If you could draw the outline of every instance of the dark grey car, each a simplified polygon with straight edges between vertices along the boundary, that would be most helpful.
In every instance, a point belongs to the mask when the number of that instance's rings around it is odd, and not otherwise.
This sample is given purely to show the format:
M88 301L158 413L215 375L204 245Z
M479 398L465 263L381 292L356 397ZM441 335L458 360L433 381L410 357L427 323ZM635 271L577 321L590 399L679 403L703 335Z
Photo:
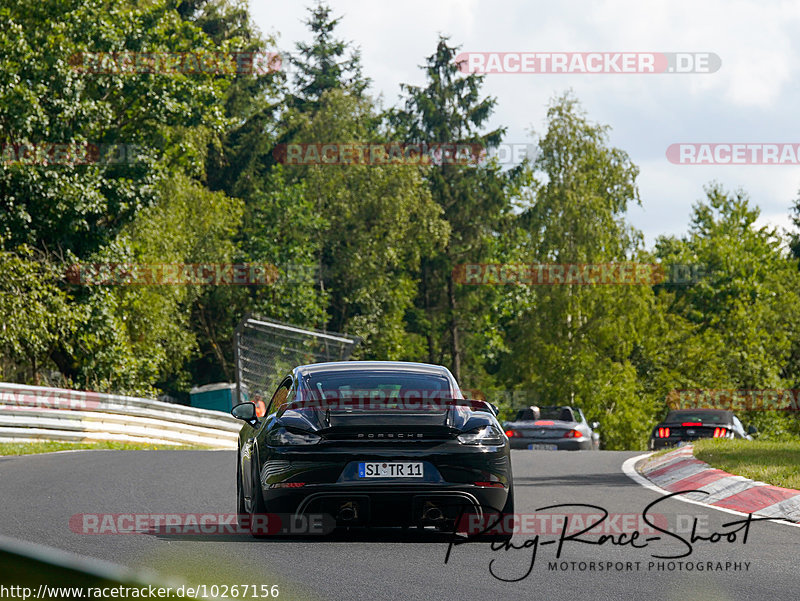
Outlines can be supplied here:
M512 449L551 450L599 450L600 437L594 430L600 425L596 422L588 423L582 411L578 407L564 406L537 407L533 406L518 412L514 421L504 422L504 430L509 439Z
M717 438L753 440L752 435L757 434L757 429L752 425L745 430L744 424L730 411L717 409L681 409L670 411L661 423L655 426L651 435L649 443L650 449L654 451L673 446L678 446L703 438Z

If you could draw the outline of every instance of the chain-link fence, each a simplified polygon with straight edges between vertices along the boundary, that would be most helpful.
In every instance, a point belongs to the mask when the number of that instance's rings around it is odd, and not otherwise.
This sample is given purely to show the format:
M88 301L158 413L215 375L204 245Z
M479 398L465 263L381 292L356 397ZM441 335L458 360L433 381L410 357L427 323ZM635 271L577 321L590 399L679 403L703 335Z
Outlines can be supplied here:
M299 365L331 361L346 361L360 342L359 338L330 332L307 329L273 320L248 316L238 324L234 338L234 347L236 362L237 398L239 402L251 401L259 405L259 401L268 402L281 380L295 367Z

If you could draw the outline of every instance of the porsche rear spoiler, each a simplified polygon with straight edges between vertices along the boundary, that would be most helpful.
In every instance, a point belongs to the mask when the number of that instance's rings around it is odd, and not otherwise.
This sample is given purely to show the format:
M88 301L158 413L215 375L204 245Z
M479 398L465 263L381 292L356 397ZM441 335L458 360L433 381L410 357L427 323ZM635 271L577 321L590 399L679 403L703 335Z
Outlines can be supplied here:
M289 402L279 410L277 416L282 417L286 411L310 411L322 413L318 418L323 425L322 432L373 429L383 430L387 428L413 428L417 431L429 430L429 433L448 434L458 430L454 424L460 421L454 413L458 408L489 413L495 415L494 407L486 401L450 398L442 399L328 399L322 401L318 399Z
M279 413L292 410L350 411L377 411L382 413L386 412L397 411L404 413L421 412L444 412L456 407L465 407L475 411L482 411L497 415L496 407L486 401L471 399L449 398L380 398L348 397L332 398L316 398L293 401L283 406Z

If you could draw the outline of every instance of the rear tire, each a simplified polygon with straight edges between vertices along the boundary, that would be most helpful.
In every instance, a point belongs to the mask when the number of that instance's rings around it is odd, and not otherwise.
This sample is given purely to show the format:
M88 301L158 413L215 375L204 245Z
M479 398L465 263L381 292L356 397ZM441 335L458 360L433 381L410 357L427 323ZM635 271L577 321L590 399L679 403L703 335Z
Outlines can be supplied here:
M237 494L237 522L240 527L245 527L245 517L247 513L244 502L244 496L242 488L240 459L237 458L237 482L236 486Z
M258 531L255 524L255 519L258 515L262 516L266 513L266 509L259 475L255 469L257 462L253 461L254 473L251 479L253 485L253 489L251 493L251 510L249 514L249 527L251 535L255 538L266 538L268 534Z

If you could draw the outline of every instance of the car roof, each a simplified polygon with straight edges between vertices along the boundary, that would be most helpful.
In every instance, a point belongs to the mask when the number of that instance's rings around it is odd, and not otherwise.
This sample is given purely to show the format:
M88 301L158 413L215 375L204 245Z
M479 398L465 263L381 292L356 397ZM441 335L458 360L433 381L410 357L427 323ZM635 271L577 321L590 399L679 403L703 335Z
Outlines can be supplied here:
M432 374L453 378L450 372L445 366L421 363L397 361L344 361L340 362L327 362L302 365L295 368L294 372L299 376L305 376L323 372L372 371L383 371Z
M537 407L541 410L557 410L568 409L574 412L582 412L579 406L573 405L536 405L534 404L529 406L530 407ZM528 407L524 407L521 409L517 410L517 412L522 411L528 408Z
M515 418L507 423L515 423L534 422L546 420L556 421L566 423L584 423L584 417L582 412L577 406L563 405L546 405L537 407L541 410L544 409L562 411L567 408L572 414L573 419L569 420L563 420L559 418L547 418L541 417L534 419L517 419L516 416L520 416L526 412L527 408L517 410Z
M704 408L696 408L694 409L678 409L670 410L667 415L668 416L672 415L676 417L687 414L692 414L707 413L720 415L726 419L731 421L734 416L733 412L729 410Z
M683 409L674 409L670 410L670 413L692 413L701 412L727 414L732 413L731 411L723 409L703 408L685 408Z

